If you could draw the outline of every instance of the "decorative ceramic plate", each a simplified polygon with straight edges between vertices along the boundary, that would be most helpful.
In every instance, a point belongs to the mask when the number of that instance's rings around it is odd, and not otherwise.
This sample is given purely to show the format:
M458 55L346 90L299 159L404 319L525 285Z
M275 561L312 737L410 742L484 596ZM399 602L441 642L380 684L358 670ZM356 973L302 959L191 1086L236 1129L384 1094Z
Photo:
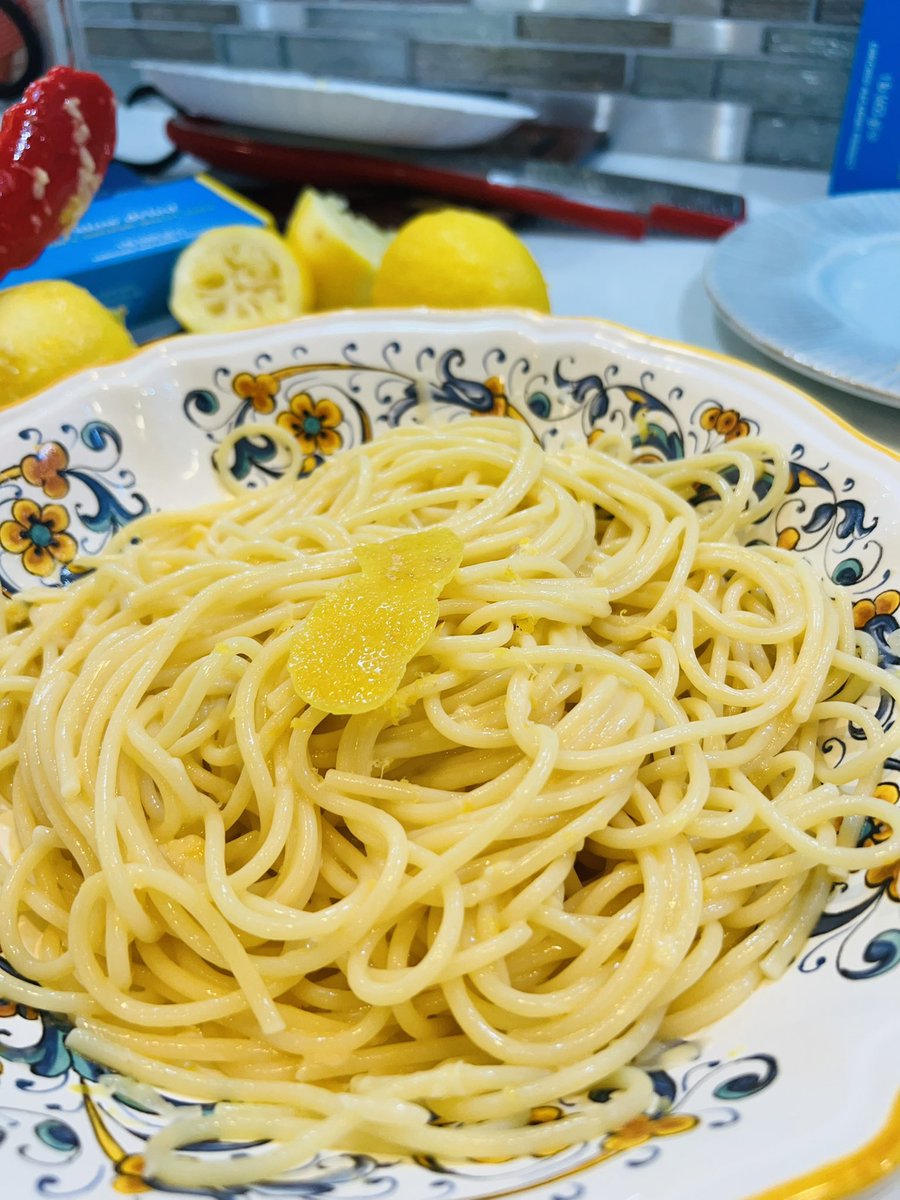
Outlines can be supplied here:
M195 116L208 117L262 129L381 145L441 148L472 146L498 137L523 121L536 117L535 110L518 103L475 94L446 92L318 77L299 72L267 71L147 61L136 64L144 78L172 102Z
M548 449L559 439L613 427L630 436L643 457L678 458L757 431L787 447L794 483L775 520L776 536L852 591L856 624L872 632L885 664L900 664L900 515L897 458L858 437L802 394L759 371L593 321L538 318L507 311L466 315L369 311L315 317L237 336L185 338L155 345L124 364L87 373L0 414L0 578L5 589L66 584L71 538L86 552L100 550L115 530L149 509L202 503L222 490L211 463L212 451L231 430L243 429L232 469L247 487L262 487L281 471L280 452L254 425L274 419L300 439L309 473L334 453L421 417L423 393L435 411L453 419L513 411L528 421ZM779 981L764 986L730 1016L667 1053L653 1067L655 1098L649 1111L612 1135L550 1155L503 1162L412 1162L336 1151L320 1155L285 1180L233 1191L208 1187L192 1194L222 1200L297 1197L470 1200L526 1195L536 1200L834 1200L876 1187L879 1196L898 1195L889 1174L900 1162L900 894L897 868L855 874L834 896L803 953ZM67 1051L61 1020L7 1004L0 1024L0 1178L10 1200L162 1193L143 1173L141 1150L154 1118L104 1087L99 1066ZM886 799L900 794L900 761L889 761L879 789ZM215 1156L240 1152L219 1142L197 1152Z
M763 351L797 371L857 395L900 408L900 307L897 302L897 282L900 277L900 191L846 195L774 212L734 230L719 242L708 262L705 280L709 295L722 317L735 331Z

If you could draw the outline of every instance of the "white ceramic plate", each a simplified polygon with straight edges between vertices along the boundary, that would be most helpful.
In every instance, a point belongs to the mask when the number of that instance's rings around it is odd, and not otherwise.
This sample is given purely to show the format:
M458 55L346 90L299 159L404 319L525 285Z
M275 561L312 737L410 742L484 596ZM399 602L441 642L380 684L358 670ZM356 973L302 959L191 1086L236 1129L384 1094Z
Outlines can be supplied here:
M274 131L400 147L446 148L476 145L499 136L525 120L534 119L536 111L524 105L480 95L398 87L317 77L298 72L279 72L147 61L136 64L145 79L176 105L193 115Z
M774 212L729 232L718 244L709 259L705 279L707 290L719 313L735 331L764 352L804 374L860 396L900 408L900 191L846 195Z
M27 584L59 585L64 567L52 560L52 530L65 526L85 550L98 550L118 527L146 509L200 503L222 491L210 462L214 446L239 423L249 435L236 462L246 486L262 486L280 470L272 445L253 433L254 423L292 414L321 462L337 443L344 448L419 417L419 388L425 381L435 409L449 418L516 409L549 448L563 435L587 436L598 427L624 429L647 456L663 458L712 449L731 437L757 430L788 448L796 484L776 515L775 527L823 572L846 582L887 663L900 656L900 511L896 457L857 437L793 388L751 368L594 321L539 318L511 312L439 315L408 311L335 313L236 336L181 338L146 349L128 363L90 372L0 414L0 574L7 590ZM882 1198L898 1194L887 1173L900 1164L900 907L897 870L856 875L834 898L809 946L783 978L758 990L738 1011L657 1062L655 1107L619 1133L548 1157L495 1163L433 1163L431 1168L361 1155L323 1154L284 1182L229 1193L211 1188L195 1193L218 1200L325 1197L329 1200L526 1197L542 1200L833 1200L875 1187ZM65 1050L65 1026L54 1018L8 1008L0 1019L0 1192L13 1200L72 1195L107 1200L126 1194L161 1194L142 1174L141 1146L154 1119L121 1101L98 1081L99 1069ZM29 503L29 525L46 554L25 555L23 539L2 534ZM900 761L883 771L884 795L898 794ZM201 1151L214 1156L235 1152L221 1145Z

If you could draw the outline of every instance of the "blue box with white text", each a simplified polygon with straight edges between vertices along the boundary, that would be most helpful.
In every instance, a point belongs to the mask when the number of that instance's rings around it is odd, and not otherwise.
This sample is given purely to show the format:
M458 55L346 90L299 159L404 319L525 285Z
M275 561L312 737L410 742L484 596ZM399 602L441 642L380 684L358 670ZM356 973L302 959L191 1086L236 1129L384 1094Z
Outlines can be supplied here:
M99 193L71 235L50 245L32 266L7 274L1 286L6 288L34 280L66 279L85 288L110 309L124 309L127 323L133 333L166 317L171 276L178 253L209 228L233 224L272 225L272 217L265 210L204 175L171 183Z
M896 0L867 0L862 17L833 165L829 189L831 194L900 188L900 2Z

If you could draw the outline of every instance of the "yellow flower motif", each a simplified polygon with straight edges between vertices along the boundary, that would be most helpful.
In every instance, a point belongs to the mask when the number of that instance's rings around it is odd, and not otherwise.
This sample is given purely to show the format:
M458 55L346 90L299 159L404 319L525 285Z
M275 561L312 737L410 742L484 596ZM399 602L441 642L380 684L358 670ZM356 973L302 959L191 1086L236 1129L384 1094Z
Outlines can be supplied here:
M128 1153L119 1144L104 1122L103 1116L95 1101L87 1084L82 1080L80 1090L83 1097L85 1110L101 1151L106 1155L114 1166L115 1174L112 1185L116 1192L126 1195L136 1195L154 1190L153 1186L144 1178L146 1167L144 1155Z
M864 599L854 602L853 607L854 626L858 629L864 629L869 622L879 615L894 615L900 608L900 592L891 588L876 596L874 600Z
M337 429L342 419L341 409L333 402L325 398L316 401L305 391L291 397L288 411L279 414L276 420L278 424L289 431L297 440L305 455L331 455L341 448L343 441ZM302 471L307 474L306 463Z
M731 409L723 409L718 406L711 406L704 411L700 418L700 424L704 429L718 433L727 441L746 436L750 434L750 424L742 418L737 410Z
M38 446L34 454L26 456L20 463L21 472L26 481L33 486L40 487L46 496L51 499L61 499L69 492L69 482L61 473L68 465L69 459L67 451L59 443L49 442Z
M509 408L509 404L504 381L496 376L488 378L485 382L485 386L494 398L490 414L500 416L506 415Z
M865 881L870 888L878 888L887 883L887 893L892 900L900 902L900 860L871 868L866 872ZM879 798L896 804L900 798L900 785L885 782L874 788L874 795ZM892 833L890 827L881 822L876 822L872 833L864 841L863 845L875 845L888 839Z
M116 1192L127 1195L135 1195L154 1190L144 1179L145 1161L142 1155L128 1154L115 1164L116 1173L113 1183L113 1187Z
M69 564L77 553L77 544L74 538L65 532L69 524L68 512L61 505L49 504L41 507L26 498L14 502L11 509L12 519L0 523L0 546L8 552L21 556L26 572L41 577L49 576L58 564Z
M510 403L507 395L505 382L499 376L492 376L484 381L484 385L493 397L492 407L479 415L503 416L522 421L524 419L521 413Z
M629 1121L618 1130L608 1135L603 1144L604 1153L622 1153L633 1149L657 1137L674 1135L688 1131L699 1124L699 1118L690 1115L670 1114L654 1117L641 1114Z
M896 862L891 864L885 864L869 869L866 874L866 884L871 888L878 888L887 883L887 894L894 902L900 902L900 863ZM884 838L890 835L890 831L884 827L883 833ZM873 840L883 840L881 837Z
M255 376L245 371L235 376L232 386L234 391L240 398L251 401L252 406L256 412L263 414L270 414L275 409L275 401L279 388L279 382L272 374L264 373Z
M795 527L787 527L778 534L777 541L777 545L779 548L791 550L796 547L800 539L800 533Z

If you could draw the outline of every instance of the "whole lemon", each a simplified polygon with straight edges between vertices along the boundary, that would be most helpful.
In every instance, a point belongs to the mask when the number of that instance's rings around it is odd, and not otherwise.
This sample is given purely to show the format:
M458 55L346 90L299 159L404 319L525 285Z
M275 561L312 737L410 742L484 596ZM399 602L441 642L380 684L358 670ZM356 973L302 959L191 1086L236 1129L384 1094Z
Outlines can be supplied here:
M63 280L49 280L23 284L0 292L0 407L36 392L76 371L120 360L134 352L135 343L119 318L107 309L85 289Z
M522 306L548 313L550 309L546 284L538 266L524 243L499 220L467 210L447 209L421 214L402 226L386 251L374 279L372 301L378 306L403 306L422 305L439 308L470 308L500 306Z

